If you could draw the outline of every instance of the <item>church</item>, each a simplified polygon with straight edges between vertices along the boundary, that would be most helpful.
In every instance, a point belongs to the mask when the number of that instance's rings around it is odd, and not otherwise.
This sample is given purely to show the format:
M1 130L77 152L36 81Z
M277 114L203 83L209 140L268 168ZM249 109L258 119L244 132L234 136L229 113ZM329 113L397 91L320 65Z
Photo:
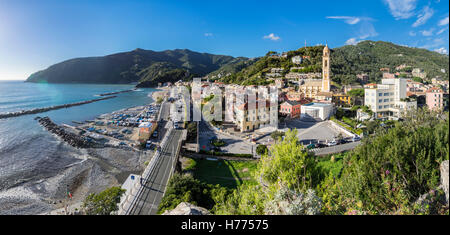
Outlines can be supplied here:
M331 99L332 95L331 89L330 78L330 48L326 45L323 50L322 76L321 80L317 79L313 79L303 80L303 83L299 87L299 91L304 94L304 97L314 99Z

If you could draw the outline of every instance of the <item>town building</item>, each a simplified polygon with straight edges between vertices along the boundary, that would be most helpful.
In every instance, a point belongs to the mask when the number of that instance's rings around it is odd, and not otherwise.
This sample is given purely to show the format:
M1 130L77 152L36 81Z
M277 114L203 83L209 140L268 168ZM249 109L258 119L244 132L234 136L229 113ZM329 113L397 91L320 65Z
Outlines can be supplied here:
M299 90L304 93L306 97L314 99L316 98L317 93L322 92L330 92L331 90L330 71L330 50L327 45L326 45L323 50L323 56L322 61L323 59L322 68L322 80L315 79L313 80L302 81L303 83L299 86Z
M300 103L296 101L288 101L290 100L283 102L280 106L280 114L287 116L291 118L296 118L300 117L301 109L301 103Z
M414 68L412 71L412 76L414 77L418 77L424 79L426 78L427 74L428 73L424 72L424 70L420 68Z
M333 94L332 99L332 103L336 104L334 105L337 106L351 106L352 104L352 97L346 94Z
M329 103L311 103L307 104L301 105L301 111L300 118L305 121L312 120L319 120L321 121L329 119L334 113L334 109L333 104Z
M259 128L270 125L272 120L276 120L278 115L276 107L271 108L271 102L269 100L265 100L261 102L257 101L252 102L254 103L248 101L240 105L235 108L235 123L240 132L245 132L252 131ZM277 104L272 104L273 105Z
M431 110L438 111L443 109L444 107L444 93L440 88L435 87L428 89L426 92L426 103L430 111Z
M382 79L382 84L369 84L365 86L365 104L371 109L375 116L375 118L382 119L397 119L402 118L409 109L413 109L417 108L417 101L408 101L406 94L406 79L400 78L393 79Z
M331 92L320 92L316 94L315 98L317 101L326 102L332 102L333 93Z
M139 129L138 138L139 142L144 143L149 139L151 135L155 130L157 126L157 123L155 122L144 122L139 125Z
M275 82L276 87L279 89L281 89L285 87L285 81L282 79L276 79Z
M358 80L361 84L365 84L368 83L369 79L369 75L365 73L361 74L357 74L356 76Z
M300 56L293 56L295 57L291 57L293 58L291 59L294 64L301 64L302 62L302 57Z
M396 75L392 73L385 72L384 74L383 72L383 79L387 79L396 78Z
M287 100L291 101L295 101L300 102L304 97L304 93L296 91L292 90L294 91L290 91L286 93L286 96Z

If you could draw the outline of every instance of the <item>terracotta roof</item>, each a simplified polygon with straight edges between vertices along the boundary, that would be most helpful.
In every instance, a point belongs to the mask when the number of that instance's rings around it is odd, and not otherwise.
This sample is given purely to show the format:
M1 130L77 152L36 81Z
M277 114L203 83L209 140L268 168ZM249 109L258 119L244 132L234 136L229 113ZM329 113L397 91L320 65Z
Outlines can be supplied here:
M429 89L425 92L428 93L432 93L430 92L437 93L443 93L443 91L439 88L437 87L433 87Z
M288 100L284 102L280 105L290 104L288 105L295 106L300 105L302 104L296 101L292 101Z

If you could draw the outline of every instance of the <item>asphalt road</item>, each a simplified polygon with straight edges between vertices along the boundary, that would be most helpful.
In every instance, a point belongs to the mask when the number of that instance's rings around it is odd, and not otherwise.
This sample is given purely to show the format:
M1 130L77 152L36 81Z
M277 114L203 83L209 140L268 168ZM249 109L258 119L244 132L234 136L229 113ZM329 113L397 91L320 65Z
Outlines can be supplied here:
M167 184L173 170L177 147L178 142L183 132L175 129L169 133L168 140L162 148L161 150L161 154L155 162L155 167L146 179L142 179L143 187L136 199L131 206L127 213L130 215L152 215L156 214L159 205L166 189Z

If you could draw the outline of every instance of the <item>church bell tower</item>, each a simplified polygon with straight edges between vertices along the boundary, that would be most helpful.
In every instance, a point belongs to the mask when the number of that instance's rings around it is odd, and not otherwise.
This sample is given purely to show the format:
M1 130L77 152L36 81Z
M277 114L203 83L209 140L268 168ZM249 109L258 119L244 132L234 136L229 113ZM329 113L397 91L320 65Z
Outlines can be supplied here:
M322 77L322 92L330 92L330 51L327 45L326 45L323 51L323 58Z

